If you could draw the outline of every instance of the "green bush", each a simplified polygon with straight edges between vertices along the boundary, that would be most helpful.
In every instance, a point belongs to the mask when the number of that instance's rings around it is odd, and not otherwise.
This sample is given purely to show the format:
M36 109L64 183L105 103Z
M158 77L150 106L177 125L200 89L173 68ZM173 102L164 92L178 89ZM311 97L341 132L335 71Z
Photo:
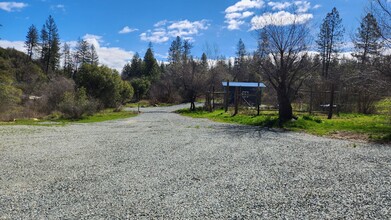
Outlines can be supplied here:
M129 101L133 96L133 89L129 82L123 81L117 71L104 66L100 66L84 64L77 73L75 81L78 88L84 87L86 90L88 95L98 100L106 107L115 108Z
M64 118L71 119L79 119L83 117L83 115L88 114L86 115L91 115L97 111L98 106L96 102L89 100L87 96L86 91L83 87L75 93L66 92L64 96L63 101L59 104L59 108L62 113L63 113L64 117Z

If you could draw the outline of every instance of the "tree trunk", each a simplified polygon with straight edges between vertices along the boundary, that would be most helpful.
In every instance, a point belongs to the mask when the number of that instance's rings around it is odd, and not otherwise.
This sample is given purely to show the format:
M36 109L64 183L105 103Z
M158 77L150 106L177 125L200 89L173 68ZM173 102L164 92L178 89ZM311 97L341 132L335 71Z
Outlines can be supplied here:
M194 100L191 100L190 102L191 106L190 107L190 111L195 111L195 105Z
M279 126L282 127L283 123L288 121L292 119L293 117L293 115L291 103L289 99L285 93L281 93L283 94L278 94L279 112Z
M328 119L332 119L333 114L334 98L335 88L334 83L331 83L330 96L329 108L328 115Z

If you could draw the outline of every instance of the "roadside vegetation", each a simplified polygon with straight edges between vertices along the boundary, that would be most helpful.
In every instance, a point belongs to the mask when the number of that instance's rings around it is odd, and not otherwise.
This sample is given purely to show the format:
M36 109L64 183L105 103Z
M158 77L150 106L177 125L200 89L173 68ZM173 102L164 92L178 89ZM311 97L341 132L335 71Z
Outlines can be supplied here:
M25 125L48 126L59 126L66 125L72 123L89 123L102 122L106 121L123 119L132 117L137 116L137 113L129 111L118 111L112 108L110 108L98 112L92 115L87 115L82 117L78 119L70 119L64 118L60 112L56 112L50 115L40 119L35 118L23 119L15 119L15 121L11 121L1 122L0 120L0 125Z
M328 120L327 117L328 117L327 113L315 113L311 114L294 111L294 115L297 116L297 120L291 120L283 124L282 128L287 130L294 131L305 132L316 135L347 139L351 139L380 142L391 143L391 115L383 114L371 114L349 113L341 113L334 116L333 120ZM204 110L204 108L197 108L195 112L188 109L179 110L178 113L195 118L207 118L214 121L221 122L238 124L274 128L280 128L278 121L278 111L261 111L261 115L257 116L254 110L243 110L238 114L232 117L233 113L230 109L227 113L222 109L211 112ZM383 100L376 105L381 109L384 103L389 101Z

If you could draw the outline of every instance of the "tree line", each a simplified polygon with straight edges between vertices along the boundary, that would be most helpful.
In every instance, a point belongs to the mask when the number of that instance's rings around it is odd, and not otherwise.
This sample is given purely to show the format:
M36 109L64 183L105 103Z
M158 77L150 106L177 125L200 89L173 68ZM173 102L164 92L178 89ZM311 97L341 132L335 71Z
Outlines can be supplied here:
M133 95L133 88L129 82L122 80L119 73L115 70L99 65L99 59L95 46L80 38L74 51L66 42L62 46L57 26L53 17L49 16L39 32L35 25L30 26L27 32L25 43L27 54L11 49L0 48L0 119L7 120L22 117L39 117L51 114L60 115L69 118L79 118L87 114L92 114L103 108L118 108L132 99Z
M320 106L327 109L329 120L333 117L335 111L357 112L367 114L375 112L375 102L389 95L389 88L391 80L390 55L383 52L390 47L389 41L390 37L389 21L390 15L381 7L381 3L388 5L383 1L379 1L379 8L370 11L365 14L351 39L354 47L350 54L344 51L345 29L342 24L342 19L337 8L333 8L324 18L315 37L315 47L311 45L311 37L308 25L295 20L291 25L282 26L276 25L268 25L257 31L258 39L258 49L250 53L246 51L245 43L240 39L237 45L236 57L232 61L223 57L216 57L209 59L206 51L199 57L194 57L191 53L192 43L179 37L172 42L168 52L168 62L158 65L148 60L147 53L151 53L151 46L142 60L137 53L130 64L125 65L121 78L131 81L135 88L137 83L145 85L142 90L141 95L148 95L149 100L164 102L191 102L191 109L195 109L194 103L197 97L205 97L215 88L220 88L223 80L265 82L269 88L274 89L268 91L270 98L278 108L281 123L294 118L292 104L299 99L307 99L311 104L308 108L316 108ZM152 65L146 63L153 63L153 74L144 67Z
M328 117L332 118L337 105L338 111L373 113L375 102L388 95L391 82L391 55L383 52L390 49L390 15L389 4L383 0L375 0L375 6L365 14L351 39L354 47L350 57L342 56L347 53L343 48L346 33L338 9L334 8L324 17L314 42L310 40L308 24L297 21L285 26L268 25L256 31L258 48L251 52L247 51L244 42L239 39L235 56L232 60L218 54L218 48L206 48L203 54L197 57L192 54L193 43L178 36L173 40L169 48L167 61L159 63L154 56L152 43L142 58L137 52L123 68L121 73L106 67L100 66L96 48L83 39L79 40L75 50L71 50L70 46L65 43L61 49L59 34L53 17L49 16L39 33L34 24L29 28L25 44L27 56L10 49L0 51L0 77L2 81L0 92L3 113L23 107L37 114L41 112L47 114L58 111L77 117L104 107L118 107L131 100L135 101L146 98L155 103L161 102L168 103L190 102L190 108L194 111L196 98L207 97L212 91L220 89L222 80L264 82L268 89L264 99L278 108L281 123L293 119L293 104L299 100L306 100L310 112L322 105L328 112ZM27 97L33 95L42 98L32 101Z

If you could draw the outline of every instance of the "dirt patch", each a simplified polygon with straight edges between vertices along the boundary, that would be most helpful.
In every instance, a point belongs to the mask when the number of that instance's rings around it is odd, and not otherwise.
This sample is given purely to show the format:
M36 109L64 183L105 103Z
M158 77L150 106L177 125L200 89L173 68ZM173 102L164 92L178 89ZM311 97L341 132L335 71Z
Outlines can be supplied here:
M345 131L338 131L331 133L326 136L333 138L345 140L351 140L361 142L369 142L369 136L366 134L357 133L353 132Z

